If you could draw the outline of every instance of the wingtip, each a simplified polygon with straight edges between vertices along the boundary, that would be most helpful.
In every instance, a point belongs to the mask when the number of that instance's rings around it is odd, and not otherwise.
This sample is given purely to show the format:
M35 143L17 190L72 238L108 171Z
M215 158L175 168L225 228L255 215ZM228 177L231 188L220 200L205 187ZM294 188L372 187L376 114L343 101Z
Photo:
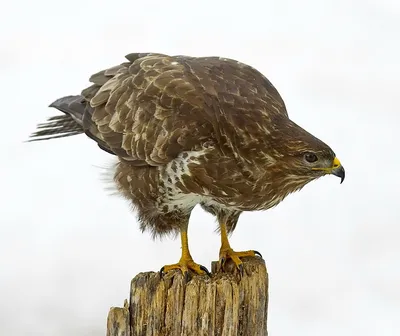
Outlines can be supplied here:
M50 104L49 103L48 107L52 107L56 108L60 107L61 104L67 104L72 100L80 99L84 98L80 95L69 95L57 99Z
M53 102L48 105L48 107L56 107L56 103L60 100L60 98L53 101Z
M48 107L52 107L57 108L57 107L62 99L66 98L64 97L60 98L59 98L55 100L50 104L49 103Z

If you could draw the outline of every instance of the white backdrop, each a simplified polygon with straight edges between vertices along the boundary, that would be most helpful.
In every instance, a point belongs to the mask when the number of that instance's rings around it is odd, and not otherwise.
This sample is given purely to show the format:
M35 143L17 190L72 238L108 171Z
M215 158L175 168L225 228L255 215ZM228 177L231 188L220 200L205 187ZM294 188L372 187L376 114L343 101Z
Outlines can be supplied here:
M158 270L161 265L178 261L180 253L179 240L152 241L149 235L140 233L134 216L125 200L108 195L101 175L114 159L84 136L33 144L22 143L38 123L57 111L46 108L48 104L61 96L79 93L92 73L124 61L124 54L148 51L199 56L218 55L237 59L256 67L270 79L284 98L291 118L331 146L346 168L347 178L341 186L337 178L327 177L310 184L270 211L244 214L232 239L234 249L257 249L265 256L270 276L269 335L399 335L400 288L399 141L399 115L398 98L400 67L400 4L396 1L316 1L203 1L190 4L186 1L141 1L115 0L110 2L71 0L67 2L17 0L3 5L0 26L1 157L0 172L0 335L104 335L108 307L121 305L128 294L131 277L141 271ZM212 218L196 207L190 223L190 243L195 260L206 265L218 257L219 241Z

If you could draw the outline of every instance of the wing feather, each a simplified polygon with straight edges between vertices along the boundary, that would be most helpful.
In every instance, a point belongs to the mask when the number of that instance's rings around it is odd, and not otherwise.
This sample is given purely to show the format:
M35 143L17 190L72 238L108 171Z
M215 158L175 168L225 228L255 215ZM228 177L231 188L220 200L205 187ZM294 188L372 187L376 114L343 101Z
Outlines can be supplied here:
M185 104L185 93L189 90L195 91L193 85L184 80L185 67L176 63L172 57L160 54L131 54L126 57L130 62L99 72L91 76L90 81L94 84L81 92L92 108L90 133L111 151L137 165L162 165L168 162L185 150L191 150L202 143L210 134L199 135L193 128L197 122L205 123L201 118L197 121L188 117L192 110L200 111L199 100L197 105ZM192 133L193 137L188 141L182 141L184 133ZM186 121L183 125L181 119L186 117Z
M125 56L129 62L98 72L89 78L93 85L83 90L82 94L91 106L90 122L87 128L93 138L98 138L101 146L136 165L149 165L154 166L166 164L184 151L201 149L203 143L217 139L228 132L224 127L230 127L230 131L241 129L243 134L254 137L259 132L266 132L258 126L262 120L267 120L273 115L288 117L283 100L269 80L252 67L233 60L216 57L206 57L200 58L147 53L136 53ZM234 135L230 142L235 143L236 139ZM220 121L227 121L228 126Z

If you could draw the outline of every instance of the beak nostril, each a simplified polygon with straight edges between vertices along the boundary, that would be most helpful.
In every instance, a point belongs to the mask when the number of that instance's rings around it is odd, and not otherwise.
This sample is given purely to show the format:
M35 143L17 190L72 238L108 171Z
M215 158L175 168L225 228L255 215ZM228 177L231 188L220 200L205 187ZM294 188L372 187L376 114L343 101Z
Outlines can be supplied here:
M339 160L335 157L332 163L332 169L336 169L341 167L341 164Z

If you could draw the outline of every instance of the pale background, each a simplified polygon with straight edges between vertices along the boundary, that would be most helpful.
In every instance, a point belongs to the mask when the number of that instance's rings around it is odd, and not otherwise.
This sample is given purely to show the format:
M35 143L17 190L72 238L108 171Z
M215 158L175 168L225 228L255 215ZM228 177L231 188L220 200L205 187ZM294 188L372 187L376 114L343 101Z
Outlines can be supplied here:
M141 234L133 214L124 200L109 195L101 174L114 160L84 136L33 144L22 143L38 123L57 111L46 108L48 104L61 96L77 93L87 85L89 74L124 61L123 56L131 52L160 52L172 54L217 55L238 59L259 69L274 83L286 102L291 118L331 146L346 168L347 178L341 186L337 178L329 177L316 181L272 210L243 215L231 242L235 249L259 249L267 261L270 276L269 335L399 335L400 292L399 111L398 102L400 82L400 2L393 1L295 1L181 1L84 1L16 0L2 4L0 27L1 159L0 170L0 335L104 335L108 307L121 306L129 291L130 279L140 271L156 270L164 264L177 261L180 254L179 240L152 241L148 234ZM219 237L212 232L216 226L211 217L196 208L191 220L190 239L193 254L198 262L208 265L218 256Z

